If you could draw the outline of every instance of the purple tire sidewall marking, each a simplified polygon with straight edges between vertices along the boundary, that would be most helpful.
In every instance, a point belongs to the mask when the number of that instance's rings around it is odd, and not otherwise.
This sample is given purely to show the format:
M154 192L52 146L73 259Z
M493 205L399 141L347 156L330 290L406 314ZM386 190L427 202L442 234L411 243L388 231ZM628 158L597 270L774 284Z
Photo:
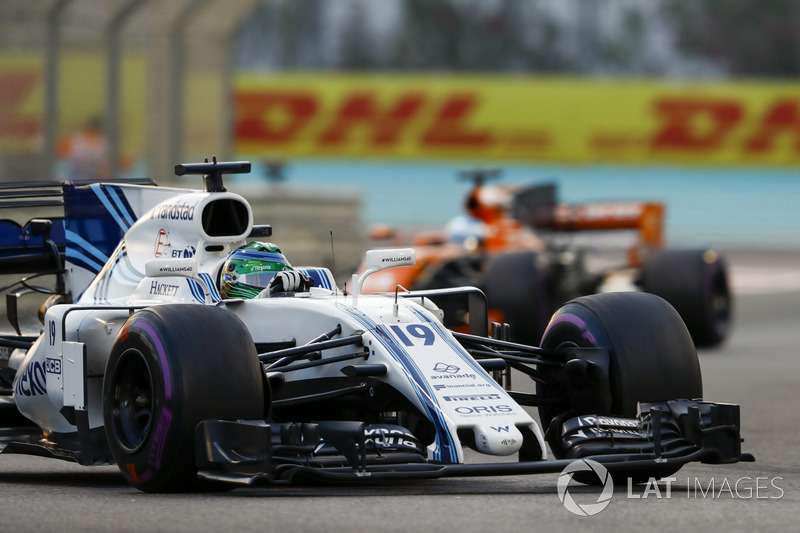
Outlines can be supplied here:
M726 338L726 325L717 319L716 313L714 308L715 288L718 271L723 268L720 262L715 262L710 264L705 270L704 277L704 286L705 292L704 296L705 304L709 306L710 316L710 326L716 336L720 339Z
M135 326L144 331L150 338L152 340L158 354L159 359L161 363L162 371L164 379L165 397L167 400L171 399L171 380L170 371L163 346L159 338L153 328L147 323L142 321L138 321Z
M153 429L156 433L153 437L148 455L148 464L158 470L161 466L166 436L172 421L172 414L170 410L162 406L156 427ZM172 396L170 370L163 345L159 337L151 325L144 321L140 320L135 325L147 335L153 343L161 365L164 385L165 400L170 400ZM139 481L147 481L155 474L149 469L139 476Z
M577 316L569 313L562 313L553 318L543 334L543 338L545 337L552 327L556 326L557 324L566 322L576 326L583 331L583 337L593 345L597 346L597 341L593 334L586 329L586 322Z
M162 407L159 419L151 445L148 459L148 463L157 469L161 469L161 462L168 431L172 420L172 414L170 410L165 407Z
M715 265L709 265L709 267L705 268L703 284L703 302L704 306L708 306L710 328L718 337L720 334L719 324L717 323L714 311L714 277Z

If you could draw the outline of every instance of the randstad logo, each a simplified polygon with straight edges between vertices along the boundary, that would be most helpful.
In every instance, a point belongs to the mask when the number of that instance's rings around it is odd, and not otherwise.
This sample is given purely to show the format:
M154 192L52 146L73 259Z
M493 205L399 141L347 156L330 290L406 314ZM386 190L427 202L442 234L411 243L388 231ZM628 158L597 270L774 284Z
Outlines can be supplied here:
M610 502L614 490L613 481L606 468L598 462L587 459L580 459L572 462L563 470L558 479L557 490L559 498L567 510L579 516L593 516L604 510ZM580 504L575 501L569 492L568 488L574 474L580 472L588 472L587 476L596 475L603 487L602 492L594 503L588 503Z

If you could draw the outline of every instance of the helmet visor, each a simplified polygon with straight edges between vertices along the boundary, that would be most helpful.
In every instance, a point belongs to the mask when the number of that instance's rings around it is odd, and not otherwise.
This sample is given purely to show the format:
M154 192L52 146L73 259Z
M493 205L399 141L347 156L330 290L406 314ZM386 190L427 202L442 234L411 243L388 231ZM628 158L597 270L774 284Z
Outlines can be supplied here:
M267 287L272 278L273 278L278 270L284 270L281 268L269 271L253 272L240 274L236 280L237 283L253 287L257 287L262 289Z
M263 289L267 287L277 271L292 270L290 266L283 255L245 250L236 250L223 268L221 290L224 296L230 298L234 297L253 298Z

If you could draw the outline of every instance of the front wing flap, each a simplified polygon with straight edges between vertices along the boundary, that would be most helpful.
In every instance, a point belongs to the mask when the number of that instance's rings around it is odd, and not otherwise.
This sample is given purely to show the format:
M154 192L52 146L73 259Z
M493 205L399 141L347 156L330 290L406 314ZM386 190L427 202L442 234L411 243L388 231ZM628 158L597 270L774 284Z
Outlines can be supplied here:
M258 483L288 483L313 481L343 483L379 482L390 479L425 479L445 477L513 475L559 473L576 459L590 459L601 463L612 473L633 475L637 472L673 471L690 462L725 463L754 460L752 455L741 452L739 406L691 400L639 404L639 416L635 419L584 415L562 420L548 432L548 439L558 459L512 463L440 464L426 460L423 447L409 431L397 426L369 426L361 422L274 423L267 421L232 421L206 420L197 427L196 458L200 478L248 485Z

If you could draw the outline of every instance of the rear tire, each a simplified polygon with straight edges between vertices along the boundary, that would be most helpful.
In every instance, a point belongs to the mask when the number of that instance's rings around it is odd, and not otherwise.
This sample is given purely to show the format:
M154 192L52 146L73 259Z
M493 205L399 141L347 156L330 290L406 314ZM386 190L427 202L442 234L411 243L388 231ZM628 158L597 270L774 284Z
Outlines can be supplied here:
M724 341L729 334L732 315L732 297L729 289L726 263L721 255L713 250L669 250L656 253L649 257L642 269L640 283L643 291L660 296L669 302L678 312L684 321L696 345L700 347L709 347L717 345Z
M505 322L509 324L511 340L522 344L537 345L553 312L553 305L548 284L547 270L539 261L539 255L534 252L513 252L494 256L489 263L482 287L487 295L489 309L500 309L503 313Z
M478 285L480 281L483 258L478 256L471 256L463 255L443 262L436 265L417 279L412 287L413 290L425 290ZM431 298L444 313L444 325L451 329L469 327L468 308L463 297L443 296Z
M157 306L140 311L129 318L116 339L107 363L103 386L105 430L110 450L124 476L134 487L147 492L193 491L206 488L198 478L195 463L195 428L203 419L263 419L265 405L261 366L249 332L236 315L218 308L187 304Z

